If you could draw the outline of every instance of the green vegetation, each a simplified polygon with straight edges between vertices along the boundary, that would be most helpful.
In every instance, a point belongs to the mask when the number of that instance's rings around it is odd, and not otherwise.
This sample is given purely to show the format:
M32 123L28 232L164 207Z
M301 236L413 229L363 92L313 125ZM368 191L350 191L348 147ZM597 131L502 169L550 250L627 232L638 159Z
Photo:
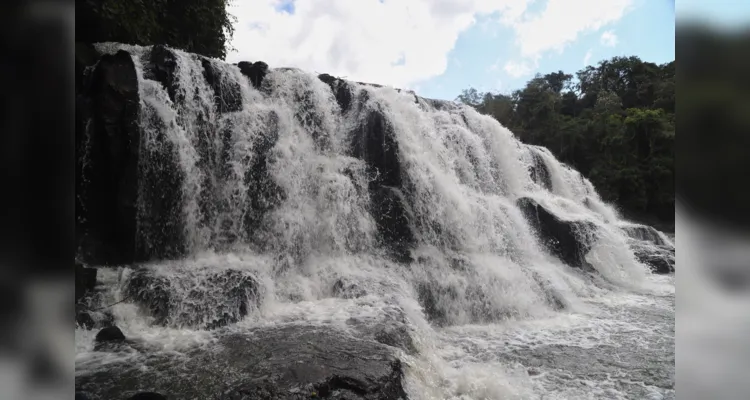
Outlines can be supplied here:
M109 41L141 45L162 44L211 57L224 59L227 51L226 44L233 34L232 17L227 11L229 0L85 0L76 2L76 41L91 43Z
M560 160L574 167L590 179L605 200L618 204L627 216L643 219L657 219L664 223L673 223L675 198L675 62L661 65L641 61L638 57L616 57L577 72L574 77L561 71L535 77L523 88L509 95L478 92L474 89L464 90L457 100L495 118L514 133L523 142L547 147Z

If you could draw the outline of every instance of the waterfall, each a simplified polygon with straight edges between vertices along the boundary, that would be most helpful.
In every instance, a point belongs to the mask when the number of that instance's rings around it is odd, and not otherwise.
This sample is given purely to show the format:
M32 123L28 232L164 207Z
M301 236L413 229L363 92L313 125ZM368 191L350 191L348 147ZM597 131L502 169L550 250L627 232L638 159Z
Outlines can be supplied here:
M148 350L120 353L121 360L145 363L143 352L187 352L210 345L219 336L294 325L329 328L383 343L381 326L388 326L386 332L406 332L407 339L396 341L406 370L405 389L411 398L470 398L528 396L530 384L506 368L492 375L475 366L458 367L445 347L445 332L470 326L543 319L586 310L586 300L612 291L642 291L650 287L650 266L638 255L633 243L647 241L670 244L662 232L628 230L613 206L604 203L589 180L541 147L525 145L497 121L466 106L421 98L411 93L335 79L288 68L270 69L255 86L239 66L160 46L144 47L106 43L96 45L99 53L131 58L137 81L139 138L129 152L137 155L137 177L118 186L135 195L134 246L114 263L79 249L89 266L113 265L99 268L99 305L114 304L110 315L96 314L97 325L109 317L128 336L140 337ZM80 328L77 333L77 376L84 380L109 357L94 349L93 333ZM91 213L89 226L111 223ZM84 180L94 189L105 179L92 176ZM97 128L96 120L86 132L96 142Z

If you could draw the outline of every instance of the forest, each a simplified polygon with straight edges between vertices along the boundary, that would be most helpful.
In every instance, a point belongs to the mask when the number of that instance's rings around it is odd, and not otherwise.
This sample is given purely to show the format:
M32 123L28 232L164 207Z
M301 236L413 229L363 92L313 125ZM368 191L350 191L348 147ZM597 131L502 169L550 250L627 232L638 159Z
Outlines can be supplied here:
M483 93L473 88L464 90L457 100L495 118L525 143L547 147L557 158L578 170L590 179L604 199L617 205L625 217L669 226L674 224L675 194L675 61L659 65L633 57L613 57L571 74L560 71L544 75L538 74L522 88L509 94Z

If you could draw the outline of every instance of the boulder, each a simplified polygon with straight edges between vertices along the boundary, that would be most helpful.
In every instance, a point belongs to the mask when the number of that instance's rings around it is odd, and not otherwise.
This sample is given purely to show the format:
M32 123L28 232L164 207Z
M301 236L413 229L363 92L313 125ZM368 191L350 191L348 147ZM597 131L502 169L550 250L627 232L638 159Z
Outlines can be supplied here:
M215 329L238 321L247 315L251 309L256 308L260 299L258 283L253 275L248 271L232 269L212 269L196 270L189 274L176 273L169 276L162 275L152 270L143 268L133 272L127 284L127 292L134 302L154 318L154 322L159 325L205 329Z
M97 334L95 338L96 344L113 343L120 343L125 342L126 338L120 329L116 326L110 326L100 330Z
M268 66L265 62L259 61L254 63L243 61L237 64L241 72L249 79L252 84L256 89L260 89L263 81L268 71Z
M560 218L531 198L521 198L516 201L518 206L531 226L539 236L539 238L548 251L559 258L568 265L572 267L589 269L590 267L585 260L585 256L592 247L592 234L597 226L590 221L567 221Z
M266 399L270 400L322 398L359 400L386 400L405 399L403 367L392 348L372 340L362 339L332 329L296 325L279 328L263 328L241 334L230 334L217 337L217 343L199 346L187 352L184 357L176 357L168 352L151 354L137 363L105 363L94 372L76 375L76 388L89 393L95 398L121 398L123 393L132 393L146 389L158 393L169 393L170 398Z

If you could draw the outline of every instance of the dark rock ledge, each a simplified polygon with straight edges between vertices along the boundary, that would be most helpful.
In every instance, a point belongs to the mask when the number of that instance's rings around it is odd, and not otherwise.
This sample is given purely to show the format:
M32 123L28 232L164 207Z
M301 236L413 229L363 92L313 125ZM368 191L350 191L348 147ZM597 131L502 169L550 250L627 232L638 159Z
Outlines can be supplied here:
M210 347L197 348L179 356L169 353L144 354L142 359L120 363L109 363L93 374L76 376L76 392L83 393L90 399L118 399L127 398L141 392L155 392L172 399L185 399L189 398L234 400L247 399L309 399L313 398L367 400L406 399L403 384L403 367L391 348L374 341L355 338L332 330L308 326L290 326L282 328L258 330L241 334L229 334L219 338L218 343Z

